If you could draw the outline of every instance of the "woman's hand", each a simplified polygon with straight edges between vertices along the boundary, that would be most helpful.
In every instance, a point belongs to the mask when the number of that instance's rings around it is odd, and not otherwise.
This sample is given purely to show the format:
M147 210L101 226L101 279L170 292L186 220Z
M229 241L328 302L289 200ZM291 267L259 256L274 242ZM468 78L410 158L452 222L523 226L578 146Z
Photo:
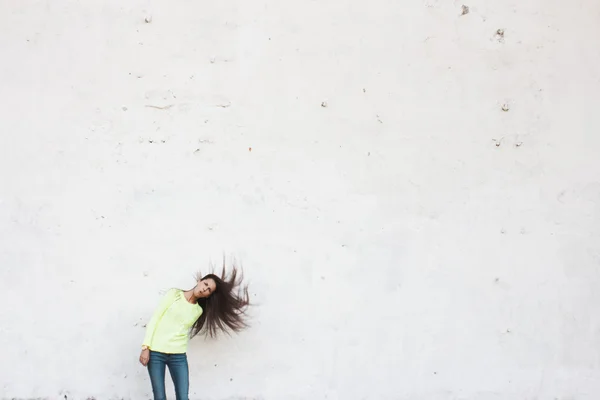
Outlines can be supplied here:
M139 360L140 362L143 366L147 366L150 358L150 350L148 349L143 349L141 352Z

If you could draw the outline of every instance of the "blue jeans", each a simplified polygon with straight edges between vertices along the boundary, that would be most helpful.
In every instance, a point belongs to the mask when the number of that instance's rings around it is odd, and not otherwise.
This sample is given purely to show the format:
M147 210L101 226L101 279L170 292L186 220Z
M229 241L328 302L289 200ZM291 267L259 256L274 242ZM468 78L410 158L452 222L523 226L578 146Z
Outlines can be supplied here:
M148 368L154 396L154 400L166 400L165 379L165 368L167 365L173 381L176 394L176 400L188 400L189 384L189 372L187 358L186 354L168 354L152 351L151 350L149 359Z

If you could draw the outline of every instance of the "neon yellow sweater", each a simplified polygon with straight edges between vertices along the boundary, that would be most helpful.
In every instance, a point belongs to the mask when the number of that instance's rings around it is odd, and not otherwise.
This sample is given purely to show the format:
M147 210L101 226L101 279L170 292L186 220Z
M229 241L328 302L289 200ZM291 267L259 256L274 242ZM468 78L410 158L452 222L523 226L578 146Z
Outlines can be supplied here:
M147 325L146 332L143 345L147 346L153 351L170 354L177 354L186 353L189 335L189 330L201 315L203 311L201 307L197 304L192 304L187 301L182 290L176 289L170 289L164 296Z

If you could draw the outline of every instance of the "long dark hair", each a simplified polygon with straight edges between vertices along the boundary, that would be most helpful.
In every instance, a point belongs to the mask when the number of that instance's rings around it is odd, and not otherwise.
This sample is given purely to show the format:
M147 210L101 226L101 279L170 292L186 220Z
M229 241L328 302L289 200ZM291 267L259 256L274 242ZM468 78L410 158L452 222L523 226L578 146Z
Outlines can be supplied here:
M219 331L229 334L232 332L239 332L248 326L246 311L250 304L247 284L242 284L243 276L241 271L233 264L229 273L227 271L224 259L220 276L213 273L203 276L199 272L196 278L201 278L201 280L213 279L216 285L216 289L209 297L199 299L198 304L204 310L202 314L192 327L189 335L193 337L201 333L209 337L216 337Z

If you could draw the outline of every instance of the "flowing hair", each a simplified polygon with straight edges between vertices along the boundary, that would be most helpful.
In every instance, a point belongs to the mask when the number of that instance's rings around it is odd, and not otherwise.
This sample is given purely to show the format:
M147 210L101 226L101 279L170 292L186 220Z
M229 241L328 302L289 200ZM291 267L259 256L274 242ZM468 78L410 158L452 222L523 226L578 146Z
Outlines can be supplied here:
M190 331L190 338L200 334L213 338L217 336L219 331L228 334L232 332L239 332L248 326L246 311L250 304L247 284L242 284L243 276L241 270L236 267L235 262L228 274L227 272L224 258L221 272L219 276L214 273L210 273L204 276L200 273L197 274L197 280L213 279L216 285L216 289L209 297L198 299L197 303L204 310L199 319L195 322Z

